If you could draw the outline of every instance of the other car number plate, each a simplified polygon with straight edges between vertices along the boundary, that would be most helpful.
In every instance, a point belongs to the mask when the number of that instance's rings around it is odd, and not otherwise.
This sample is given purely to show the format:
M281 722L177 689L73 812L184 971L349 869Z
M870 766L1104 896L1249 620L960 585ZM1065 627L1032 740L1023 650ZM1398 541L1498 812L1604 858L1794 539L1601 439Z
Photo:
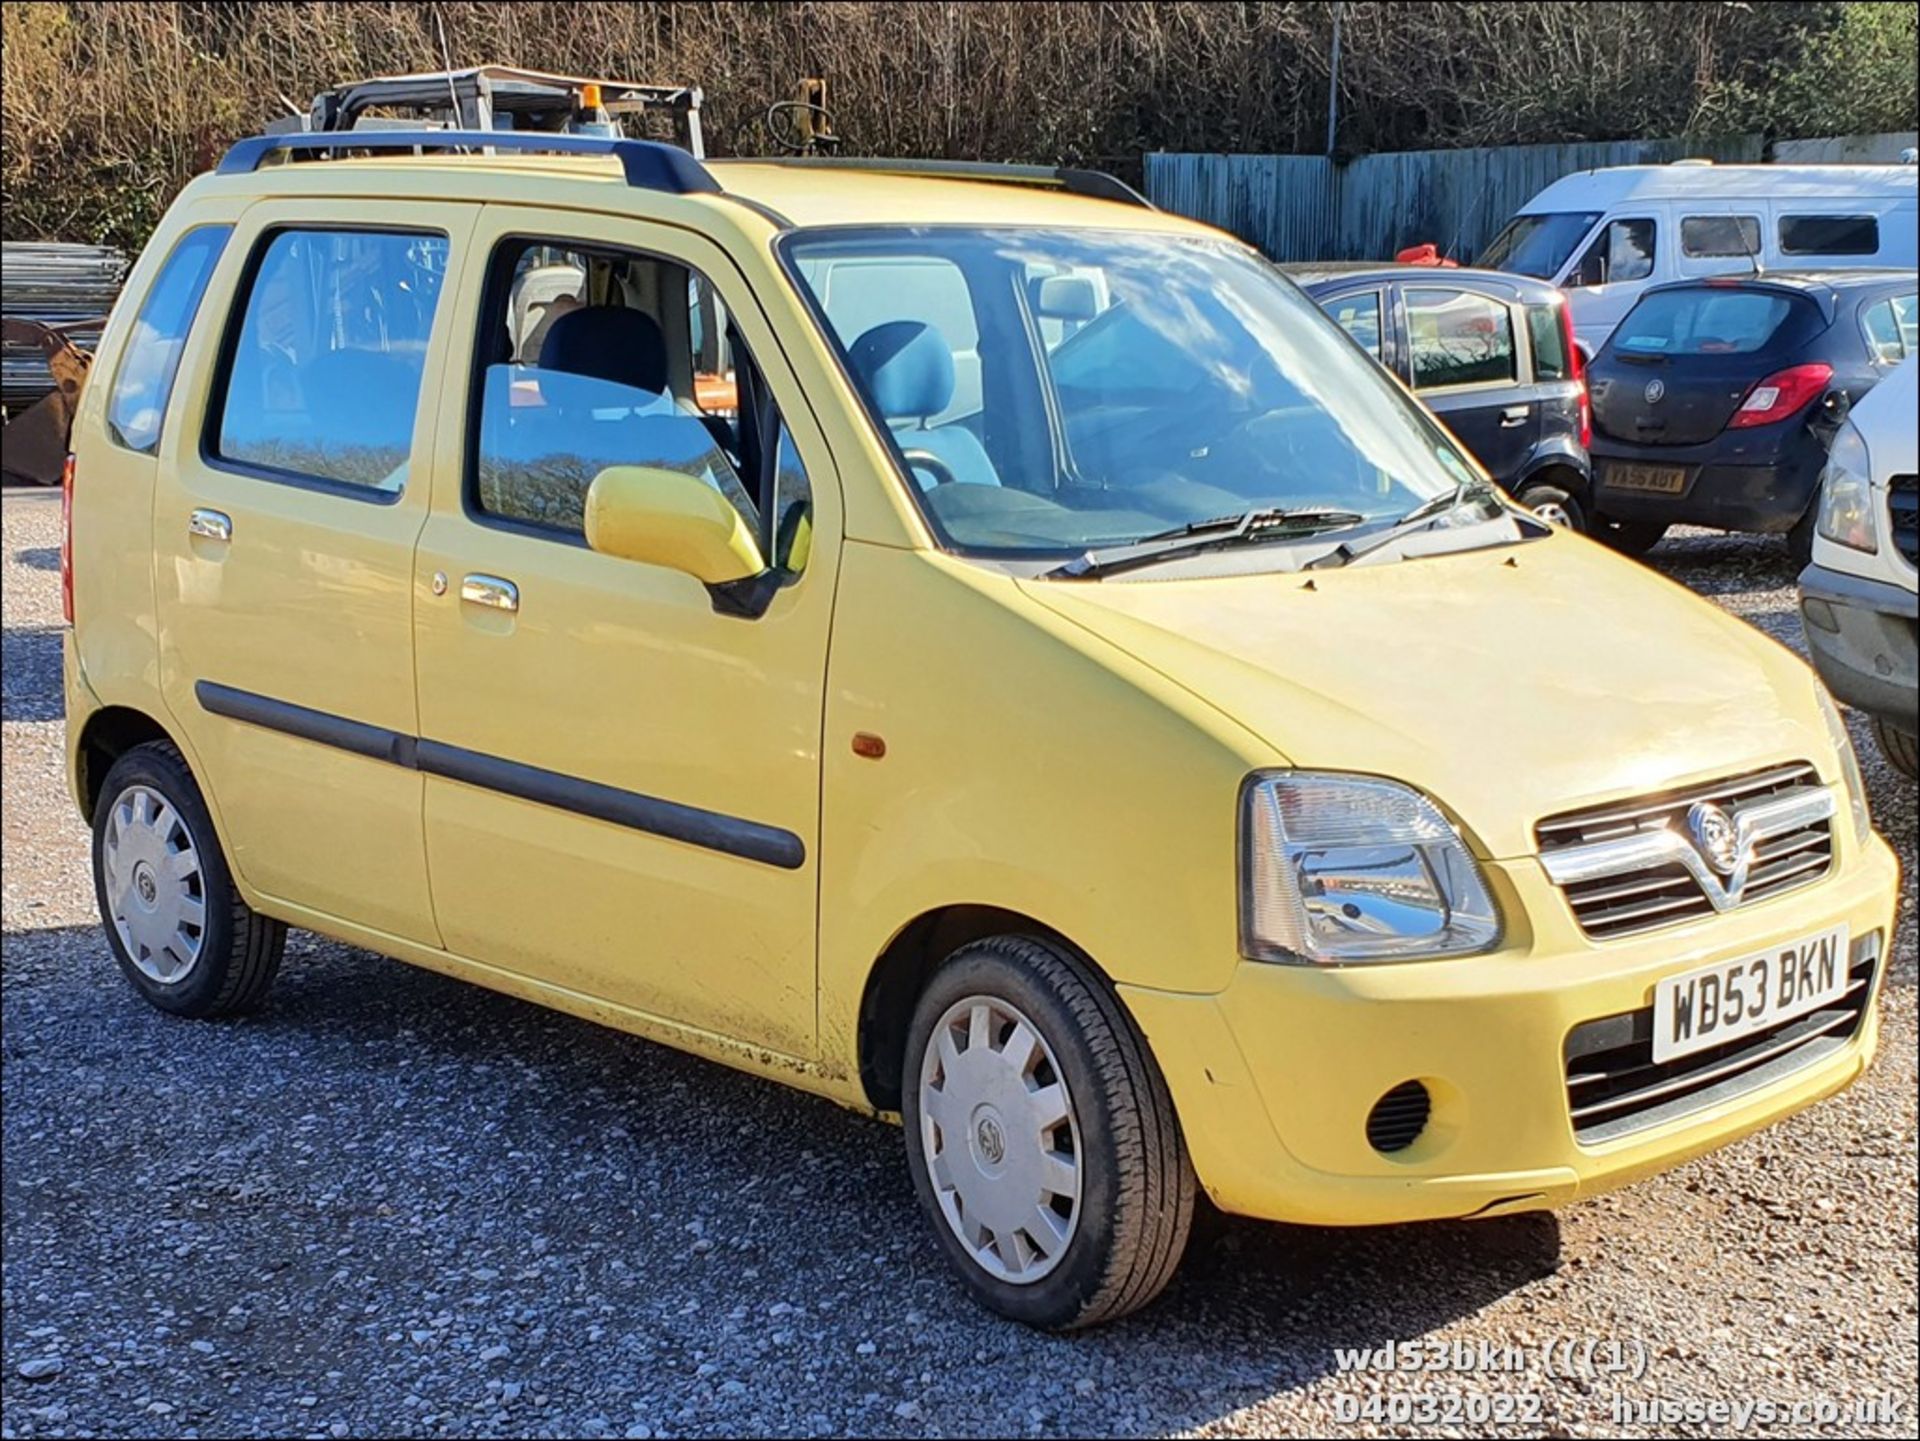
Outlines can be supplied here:
M1686 472L1684 468L1669 466L1613 463L1605 467L1605 478L1608 488L1670 494L1680 494L1686 487Z

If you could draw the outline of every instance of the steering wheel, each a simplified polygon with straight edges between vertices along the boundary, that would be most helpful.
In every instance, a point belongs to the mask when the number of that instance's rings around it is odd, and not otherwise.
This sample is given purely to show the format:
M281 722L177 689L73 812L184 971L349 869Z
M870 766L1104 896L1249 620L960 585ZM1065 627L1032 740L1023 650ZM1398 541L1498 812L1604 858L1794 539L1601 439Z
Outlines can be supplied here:
M902 450L902 457L910 470L923 470L929 473L934 486L957 483L957 477L947 462L937 455L925 449L915 448Z

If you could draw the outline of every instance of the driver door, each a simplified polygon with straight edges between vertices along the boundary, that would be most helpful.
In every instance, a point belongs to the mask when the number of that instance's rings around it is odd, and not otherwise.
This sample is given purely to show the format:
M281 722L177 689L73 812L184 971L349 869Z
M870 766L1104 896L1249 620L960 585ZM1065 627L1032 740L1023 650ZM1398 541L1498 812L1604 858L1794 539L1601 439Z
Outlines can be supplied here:
M433 903L449 951L634 1012L803 1059L815 1054L815 940L823 690L841 522L832 459L769 325L730 259L711 243L664 224L497 205L484 210L473 244L480 280L461 297L456 319L471 366L457 366L444 395L433 502L412 573L426 840ZM663 434L701 450L703 428L729 454L710 463L749 493L761 546L797 569L762 616L727 615L692 576L589 550L580 511L591 475L604 465L672 463L652 449ZM539 346L517 335L512 296L530 246L541 269L577 272ZM802 512L811 524L810 555L794 544Z

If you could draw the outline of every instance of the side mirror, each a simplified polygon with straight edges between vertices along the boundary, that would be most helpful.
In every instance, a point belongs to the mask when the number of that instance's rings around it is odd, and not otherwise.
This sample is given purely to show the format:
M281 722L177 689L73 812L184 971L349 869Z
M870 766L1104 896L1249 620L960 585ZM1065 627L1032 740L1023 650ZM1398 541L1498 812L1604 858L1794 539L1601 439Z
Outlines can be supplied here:
M614 466L598 472L588 489L585 504L585 534L588 545L597 552L675 570L693 576L715 591L716 608L738 609L721 603L721 592L769 574L757 540L739 511L711 485L682 472L647 466Z
M1836 389L1825 392L1819 404L1823 420L1837 429L1842 424L1849 418L1851 407L1851 397L1843 390Z

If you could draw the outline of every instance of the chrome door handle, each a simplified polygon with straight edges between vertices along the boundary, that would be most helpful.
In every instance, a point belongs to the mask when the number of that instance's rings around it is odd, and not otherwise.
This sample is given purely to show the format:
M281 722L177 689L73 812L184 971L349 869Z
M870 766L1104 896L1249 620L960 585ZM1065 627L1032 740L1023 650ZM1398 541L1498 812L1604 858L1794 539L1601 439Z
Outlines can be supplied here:
M220 542L230 542L232 535L232 522L227 514L213 509L197 508L191 512L188 521L189 535Z
M500 577L482 574L471 574L464 577L461 586L461 599L465 602L508 612L517 612L519 605L518 587L511 581Z
M1501 426L1511 427L1524 423L1529 416L1529 407L1525 405L1509 406L1501 411Z

